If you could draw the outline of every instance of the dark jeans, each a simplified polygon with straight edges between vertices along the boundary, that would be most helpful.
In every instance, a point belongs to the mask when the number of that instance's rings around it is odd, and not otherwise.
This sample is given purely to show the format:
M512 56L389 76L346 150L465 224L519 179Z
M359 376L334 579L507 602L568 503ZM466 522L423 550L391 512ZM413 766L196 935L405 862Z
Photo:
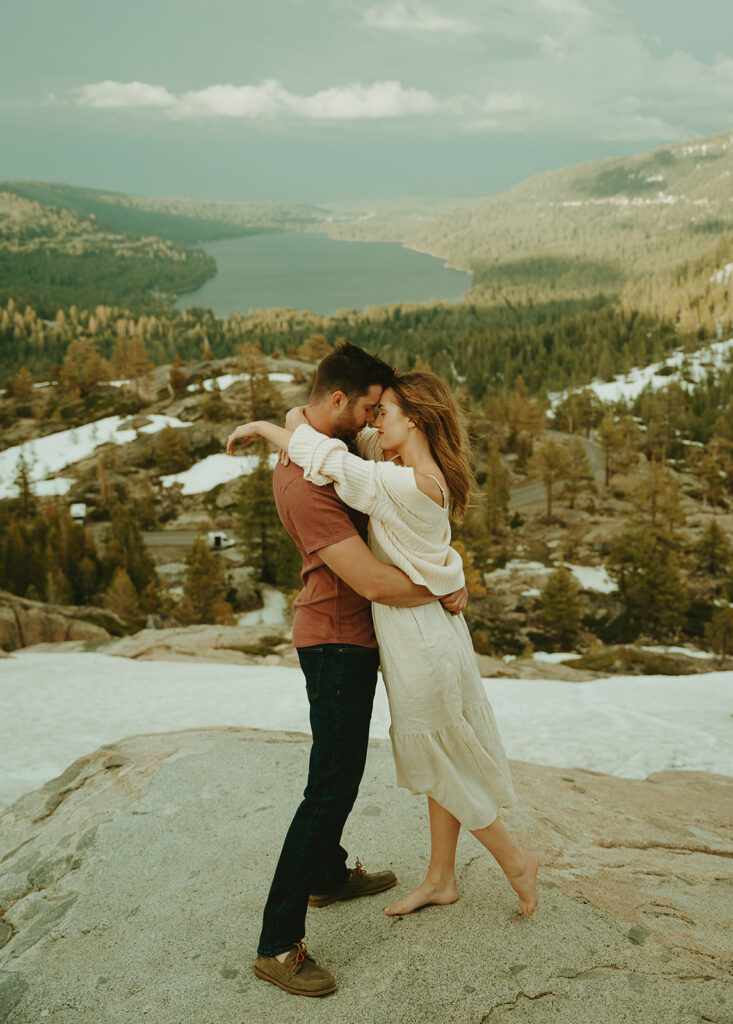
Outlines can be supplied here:
M308 780L303 799L294 816L284 842L265 908L258 952L261 956L273 956L286 951L303 938L309 893L327 892L343 883L349 875L346 865L347 854L340 844L342 830L356 798L366 762L369 730L379 662L378 650L346 644L325 644L297 649L301 665L305 675L313 740L310 756Z

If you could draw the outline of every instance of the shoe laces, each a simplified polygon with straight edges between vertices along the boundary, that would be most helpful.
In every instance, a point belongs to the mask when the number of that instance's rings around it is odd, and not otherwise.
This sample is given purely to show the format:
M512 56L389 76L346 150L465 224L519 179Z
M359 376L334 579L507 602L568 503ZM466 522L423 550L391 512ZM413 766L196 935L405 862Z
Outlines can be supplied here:
M294 960L293 967L297 968L304 962L306 958L310 958L305 944L301 941L295 943L296 954Z
M360 876L365 876L367 873L357 856L354 871Z

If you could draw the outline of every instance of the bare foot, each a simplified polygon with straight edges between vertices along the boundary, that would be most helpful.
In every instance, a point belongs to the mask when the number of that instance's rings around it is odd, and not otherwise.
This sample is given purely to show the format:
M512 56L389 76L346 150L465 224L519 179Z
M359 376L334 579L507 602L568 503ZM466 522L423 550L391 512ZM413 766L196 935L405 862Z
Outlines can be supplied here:
M536 853L531 852L524 855L524 865L519 872L506 875L512 887L519 896L519 913L524 916L532 916L536 908L538 901L536 886L536 880L539 864L539 859Z
M447 884L438 885L425 881L405 899L394 903L385 909L384 913L390 916L399 916L408 914L423 906L430 905L447 905L456 902L460 896L455 881Z

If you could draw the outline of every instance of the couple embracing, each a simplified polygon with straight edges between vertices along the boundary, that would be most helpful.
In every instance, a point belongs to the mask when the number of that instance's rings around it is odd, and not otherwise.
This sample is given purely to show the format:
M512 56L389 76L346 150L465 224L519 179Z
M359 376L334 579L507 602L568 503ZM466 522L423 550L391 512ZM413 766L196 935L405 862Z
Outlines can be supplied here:
M436 375L420 372L395 374L384 362L344 342L320 362L308 406L289 412L285 428L261 421L238 426L228 438L227 451L263 436L288 454L275 469L274 490L279 516L301 552L303 588L293 604L293 640L305 678L313 740L306 790L286 836L266 904L254 973L294 995L321 996L337 989L334 976L311 957L304 944L306 909L382 892L398 884L393 871L367 873L359 863L351 870L339 840L355 800L365 765L372 707L380 661L391 713L390 733L399 785L428 798L431 851L426 879L409 895L386 908L387 915L405 915L426 904L451 904L459 898L455 875L456 843L463 825L493 854L519 898L519 912L529 917L536 907L537 855L519 849L496 814L515 800L505 752L479 673L463 611L466 600L461 558L451 546L450 520L463 516L472 485L467 438L450 391Z

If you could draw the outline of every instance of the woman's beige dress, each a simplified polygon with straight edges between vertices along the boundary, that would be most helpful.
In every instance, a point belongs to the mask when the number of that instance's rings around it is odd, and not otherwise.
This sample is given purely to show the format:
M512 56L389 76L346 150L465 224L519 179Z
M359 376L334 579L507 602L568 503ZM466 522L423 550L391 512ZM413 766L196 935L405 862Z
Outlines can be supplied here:
M468 629L463 616L451 616L438 601L411 609L373 603L372 610L391 715L390 733L399 784L417 794L428 794L471 831L490 825L500 808L512 805L515 800L508 764L494 716L479 673ZM304 469L305 478L321 486L332 482L344 502L370 515L369 546L376 557L403 570L416 583L426 586L439 597L455 591L464 584L460 555L450 546L449 513L417 488L412 469L383 461L376 430L363 430L357 442L359 456L351 454L344 443L303 425L294 432L289 448L290 457Z

